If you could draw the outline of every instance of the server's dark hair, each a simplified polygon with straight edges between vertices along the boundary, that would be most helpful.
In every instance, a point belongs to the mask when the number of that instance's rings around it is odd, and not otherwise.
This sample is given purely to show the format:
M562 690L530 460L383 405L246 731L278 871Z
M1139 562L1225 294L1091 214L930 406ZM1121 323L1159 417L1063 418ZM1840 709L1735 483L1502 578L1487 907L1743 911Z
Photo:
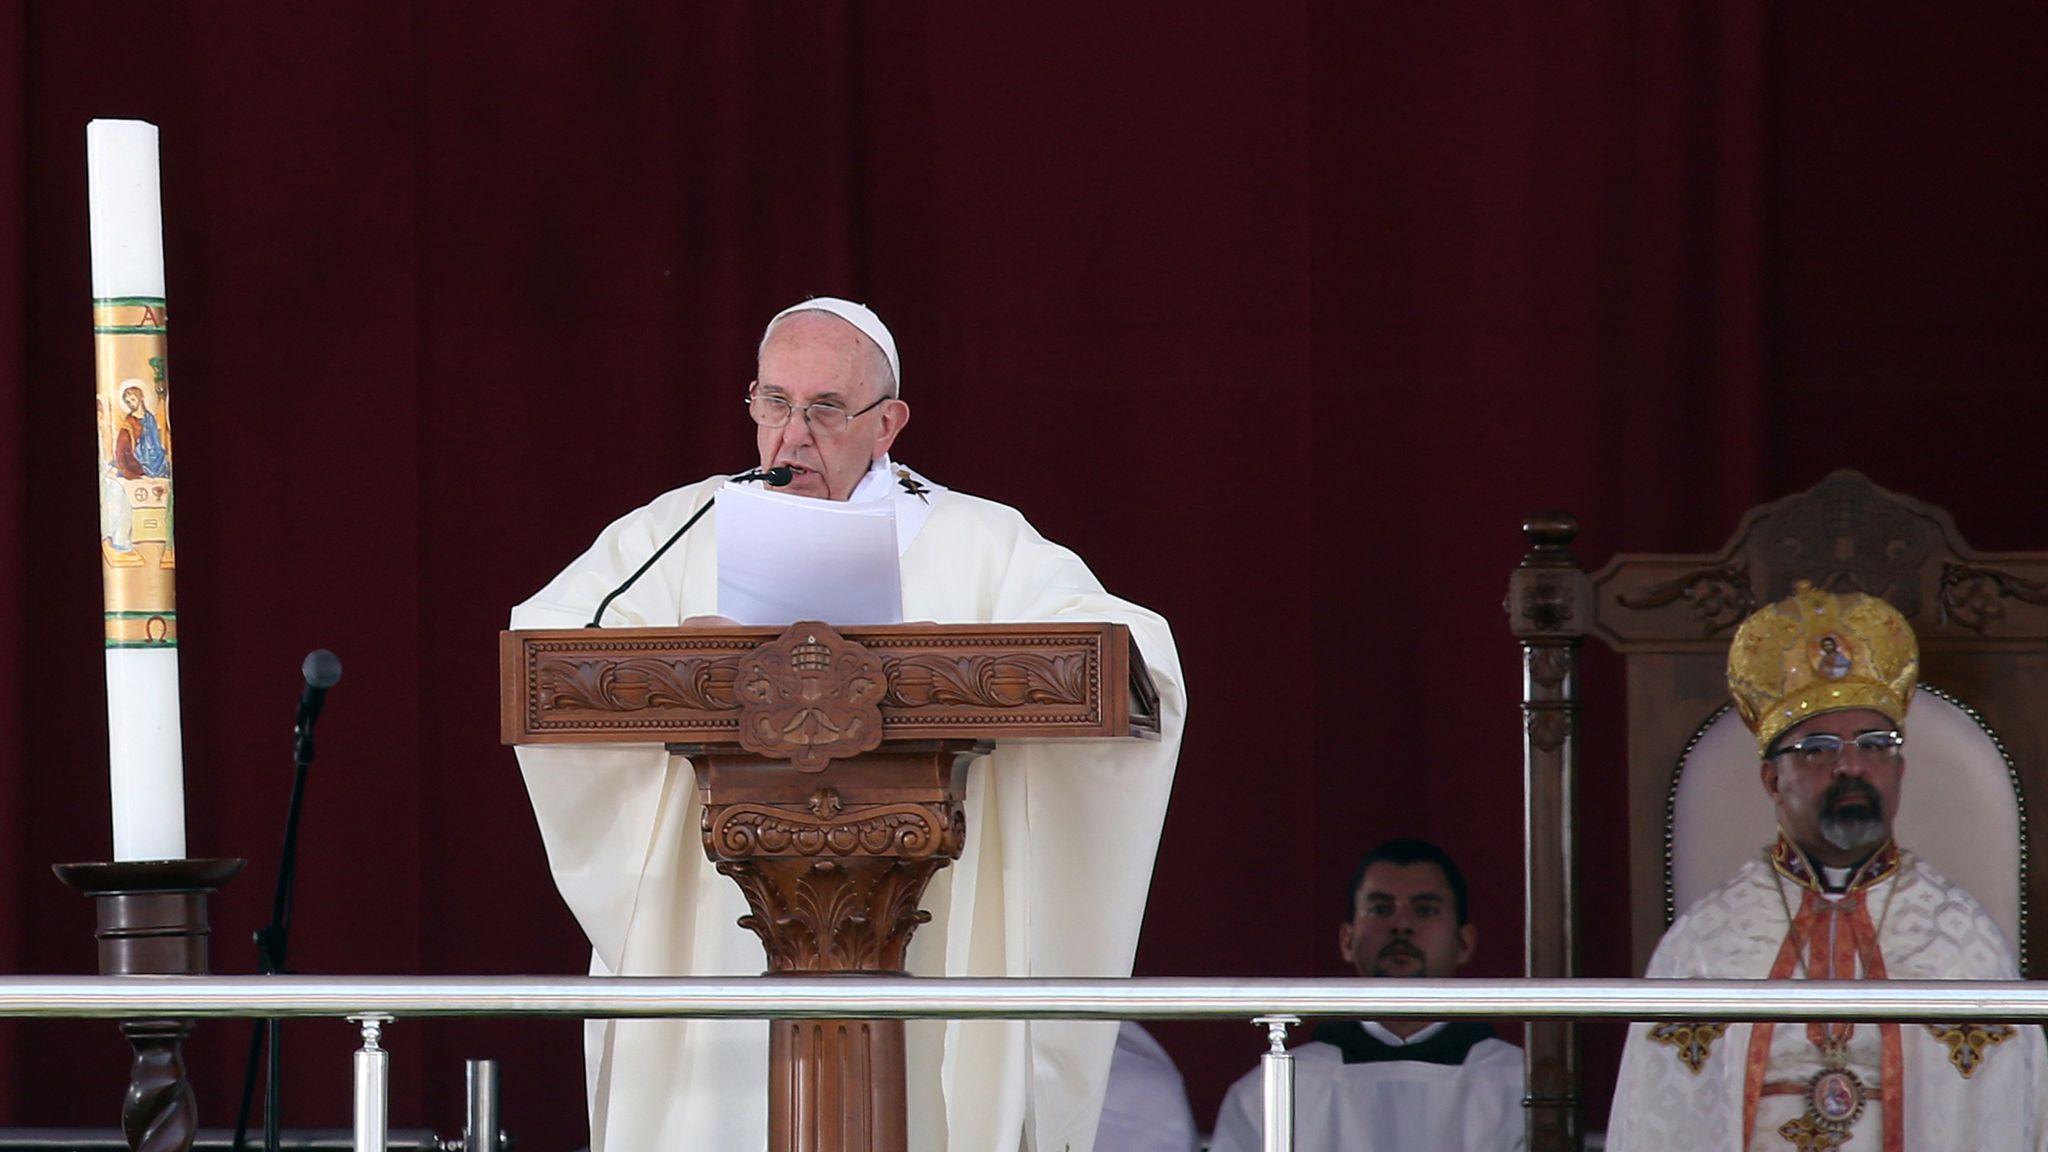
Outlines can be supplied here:
M1412 838L1399 838L1384 842L1366 853L1357 866L1347 893L1347 904L1343 919L1349 922L1356 913L1358 896L1368 870L1373 864L1382 862L1400 865L1432 863L1441 869L1452 891L1458 925L1464 926L1468 921L1466 880L1454 860L1441 848L1429 842Z

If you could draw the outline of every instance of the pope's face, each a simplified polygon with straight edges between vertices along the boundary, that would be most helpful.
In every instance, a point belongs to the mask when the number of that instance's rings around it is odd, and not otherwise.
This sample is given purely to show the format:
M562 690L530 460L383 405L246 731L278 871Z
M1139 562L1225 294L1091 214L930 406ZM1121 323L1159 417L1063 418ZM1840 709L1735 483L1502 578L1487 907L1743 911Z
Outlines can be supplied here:
M1354 897L1354 917L1339 929L1340 954L1361 976L1409 978L1450 977L1470 958L1475 941L1473 925L1459 925L1455 897L1441 867L1428 861L1405 864L1379 861L1369 865Z
M760 353L755 387L759 393L780 395L797 410L784 427L757 426L760 467L789 466L795 474L790 485L778 490L800 495L846 501L872 462L885 454L909 417L906 403L892 398L863 413L885 393L887 364L877 348L853 326L828 312L796 312L777 324ZM828 401L849 413L862 412L836 434L819 431L800 412L806 405Z
M1761 779L1776 808L1780 828L1792 842L1821 864L1844 868L1858 863L1891 835L1899 804L1905 762L1901 751L1888 753L1856 747L1855 738L1863 733L1889 731L1897 727L1887 716L1873 710L1859 709L1824 713L1801 722L1780 736L1775 746L1785 750L1811 734L1832 734L1844 741L1838 761L1828 765L1793 750L1762 761Z

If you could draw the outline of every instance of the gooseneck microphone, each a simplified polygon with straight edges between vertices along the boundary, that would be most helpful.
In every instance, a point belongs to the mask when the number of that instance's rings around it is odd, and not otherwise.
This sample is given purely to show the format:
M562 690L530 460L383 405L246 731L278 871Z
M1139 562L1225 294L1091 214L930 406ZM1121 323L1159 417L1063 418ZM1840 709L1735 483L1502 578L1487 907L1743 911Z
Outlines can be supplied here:
M794 477L794 471L790 466L780 465L765 469L756 469L731 478L731 482L742 482L763 481L773 487L784 487L791 483Z
M585 628L602 628L601 617L612 602L627 590L673 546L715 503L717 496L713 495L665 542L628 578L601 601ZM793 481L794 471L790 466L777 466L753 470L728 478L733 483L763 481L773 487L785 487Z

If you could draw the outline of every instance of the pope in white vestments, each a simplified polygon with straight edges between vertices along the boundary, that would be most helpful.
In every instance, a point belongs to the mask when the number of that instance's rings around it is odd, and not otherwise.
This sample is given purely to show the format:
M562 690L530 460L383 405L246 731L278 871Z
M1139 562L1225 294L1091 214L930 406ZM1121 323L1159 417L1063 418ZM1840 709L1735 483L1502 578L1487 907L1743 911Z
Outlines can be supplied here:
M1780 840L1673 923L1648 965L1649 978L2018 980L2012 948L1977 900L1890 840L1906 741L1900 727L1918 676L1917 646L1909 624L1885 601L1857 594L1833 595L1802 585L1791 598L1757 612L1737 631L1728 673L1738 709L1758 737L1763 781L1779 812ZM1926 1025L1825 1022L1782 1024L1661 1023L1632 1025L1613 1105L1606 1147L1617 1152L1699 1152L2033 1150L2048 1148L2048 1055L2039 1029L1980 1020Z
M909 970L925 975L1110 976L1129 974L1177 755L1186 699L1172 635L1160 616L1107 593L1076 554L1043 538L1014 509L949 490L892 461L887 450L908 418L893 338L869 309L826 297L788 308L769 323L749 404L760 429L761 466L793 469L786 491L828 499L894 503L906 620L945 623L1103 619L1128 625L1160 694L1160 739L1002 745L969 768L965 804L968 831L961 859L935 874L922 903L931 916L909 945ZM748 909L737 886L716 872L699 843L700 804L690 764L661 748L520 747L519 758L558 887L592 944L594 974L757 976L766 966L760 939L735 923ZM909 1132L913 1152L1090 1152L1117 1030L1115 1022L917 1020L907 1025ZM765 1021L592 1021L585 1027L592 1152L672 1149L743 1152L766 1146L768 1033ZM670 492L608 526L588 551L512 615L513 628L581 627L600 603L727 482L718 476ZM669 626L718 613L715 509L604 612L605 626Z

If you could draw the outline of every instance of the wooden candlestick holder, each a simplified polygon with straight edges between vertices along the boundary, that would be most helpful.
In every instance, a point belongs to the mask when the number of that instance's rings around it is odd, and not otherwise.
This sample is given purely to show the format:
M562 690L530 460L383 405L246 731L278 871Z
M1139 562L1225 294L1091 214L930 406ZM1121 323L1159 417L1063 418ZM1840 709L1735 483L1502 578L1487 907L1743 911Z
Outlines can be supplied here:
M52 866L65 885L96 900L99 971L103 975L203 975L207 973L207 896L238 874L246 862L240 859L189 859L185 860L78 863ZM193 1026L189 1019L124 1020L120 1026L134 1050L131 1077L122 1112L122 1129L133 1152L189 1152L197 1130L197 1107L182 1058L182 1042Z

